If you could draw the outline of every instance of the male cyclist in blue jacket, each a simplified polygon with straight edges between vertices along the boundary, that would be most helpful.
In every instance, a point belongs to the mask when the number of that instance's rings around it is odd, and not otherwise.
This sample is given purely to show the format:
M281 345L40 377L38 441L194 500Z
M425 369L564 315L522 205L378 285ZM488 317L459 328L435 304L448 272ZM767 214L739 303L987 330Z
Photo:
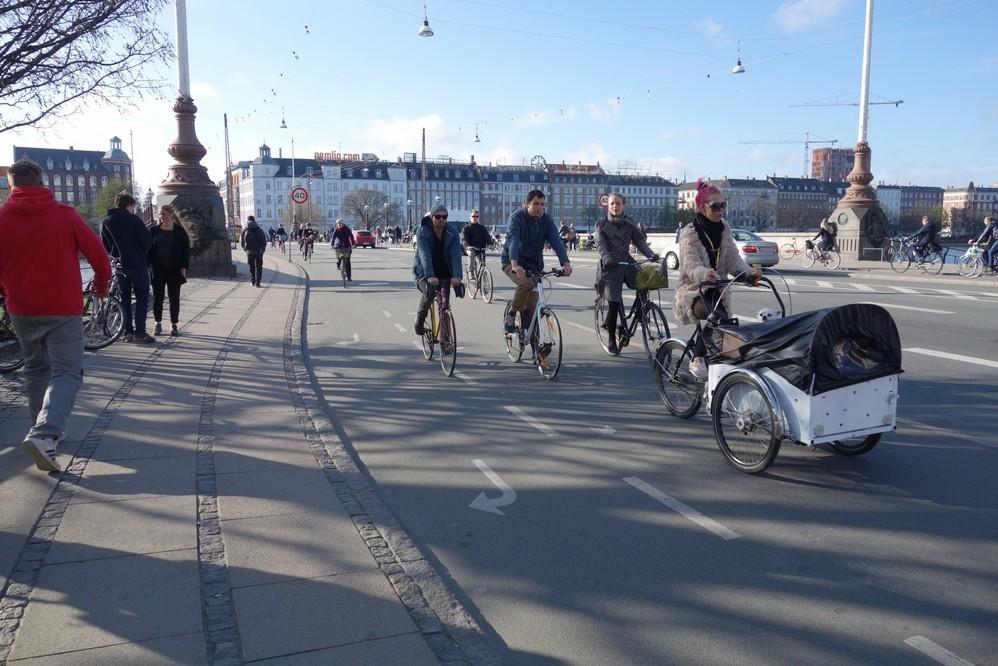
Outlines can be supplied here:
M417 231L413 271L416 286L422 294L418 309L414 328L416 335L422 336L425 332L424 323L430 307L439 289L460 286L462 277L461 245L459 237L447 226L448 210L441 204L436 204L422 221Z
M537 302L533 289L536 280L527 277L526 271L537 273L544 270L543 253L545 241L554 249L566 277L571 275L572 267L553 218L545 212L545 194L537 189L528 192L524 207L511 215L508 224L508 230L501 258L502 270L517 287L504 323L506 333L515 333L515 313L520 310L529 313L521 321L528 321Z

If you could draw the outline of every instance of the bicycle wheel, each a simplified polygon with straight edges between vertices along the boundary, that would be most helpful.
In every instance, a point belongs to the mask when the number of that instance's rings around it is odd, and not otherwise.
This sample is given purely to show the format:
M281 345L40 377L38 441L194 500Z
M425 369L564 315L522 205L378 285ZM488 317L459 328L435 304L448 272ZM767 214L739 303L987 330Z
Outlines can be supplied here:
M907 271L911 264L912 256L907 252L902 252L898 251L893 255L890 261L892 269L896 272L903 273Z
M860 455L869 451L877 445L882 437L882 432L864 437L860 437L844 440L840 440L829 442L829 446L836 452L843 455Z
M797 248L795 244L785 243L780 248L779 252L782 259L788 260L793 258L798 253Z
M979 257L974 255L965 255L958 261L958 274L964 277L971 278L975 278L980 276L983 270L983 263Z
M548 277L544 277L542 282L546 301L551 299L551 295L553 288L552 280Z
M121 336L124 326L124 310L118 299L112 296L102 298L87 294L84 303L83 323L84 335L84 348L91 351L105 348L114 342Z
M779 450L781 442L776 411L759 382L753 377L735 372L721 381L712 398L712 414L716 438L721 452L730 463L739 470L748 473L759 473L771 464Z
M643 306L641 327L644 346L650 364L654 367L656 353L659 345L670 337L669 327L663 311L657 304L647 300Z
M801 263L803 268L811 268L814 264L817 258L815 250L811 249L805 249L801 255Z
M15 371L23 365L24 361L23 353L18 339L8 318L5 314L0 321L0 373L7 373Z
M491 303L493 299L493 280L491 272L485 267L481 272L479 278L479 284L478 289L482 296L483 300L487 303Z
M456 325L452 313L449 309L440 311L440 360L442 369L445 375L452 376L456 367L457 351L457 346Z
M608 332L604 327L606 317L608 310L608 304L604 297L600 296L595 300L594 311L594 325L598 341L603 350L608 354L615 356L619 354L619 348L617 354L612 354L609 350L609 341Z
M517 332L511 333L504 333L505 342L507 353L510 359L518 363L522 357L524 348L522 337L522 326L517 325ZM507 303L504 313L504 322L511 309L511 303ZM514 320L519 319L519 313L517 313Z
M702 385L689 371L690 354L679 340L669 340L660 346L656 352L654 365L656 378L656 383L661 399L669 411L678 418L689 419L699 411L702 403Z
M535 361L539 371L546 380L554 380L560 370L562 358L562 341L560 325L554 312L550 308L544 307L539 314L535 336L537 341L535 352Z
M822 262L827 269L834 270L838 269L841 263L841 256L836 250L829 250L822 256Z
M927 255L922 265L922 269L928 274L937 275L941 273L945 260L945 254L934 252Z

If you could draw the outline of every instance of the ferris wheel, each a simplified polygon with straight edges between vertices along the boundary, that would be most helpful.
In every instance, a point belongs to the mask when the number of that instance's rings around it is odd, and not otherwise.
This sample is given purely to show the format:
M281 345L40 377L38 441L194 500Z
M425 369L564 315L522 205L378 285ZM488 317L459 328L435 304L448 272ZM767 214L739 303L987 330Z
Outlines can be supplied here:
M535 155L531 160L531 167L537 169L547 169L547 164L546 159L541 155Z

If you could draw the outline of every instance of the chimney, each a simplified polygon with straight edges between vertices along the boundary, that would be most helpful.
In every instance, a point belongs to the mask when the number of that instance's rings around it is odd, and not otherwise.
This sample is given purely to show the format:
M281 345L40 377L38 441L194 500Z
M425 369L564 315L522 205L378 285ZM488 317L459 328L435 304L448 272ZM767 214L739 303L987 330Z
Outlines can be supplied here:
M282 158L282 148L279 147L279 159Z
M74 149L74 148L71 144L69 147L70 152L71 151L75 150Z

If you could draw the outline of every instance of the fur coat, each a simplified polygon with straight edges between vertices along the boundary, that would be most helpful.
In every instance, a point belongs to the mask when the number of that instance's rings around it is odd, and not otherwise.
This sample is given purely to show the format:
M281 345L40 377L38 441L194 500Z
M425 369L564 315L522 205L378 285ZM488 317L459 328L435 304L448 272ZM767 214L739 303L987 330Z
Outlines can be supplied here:
M687 224L681 231L679 241L679 282L675 290L674 305L674 313L679 323L687 325L694 324L696 320L692 308L694 300L699 296L699 284L703 282L711 269L708 254L696 231L694 224ZM751 272L751 267L742 259L734 242L728 223L724 223L718 257L716 271L722 279L743 272ZM722 306L731 317L731 289L725 290L722 300Z

